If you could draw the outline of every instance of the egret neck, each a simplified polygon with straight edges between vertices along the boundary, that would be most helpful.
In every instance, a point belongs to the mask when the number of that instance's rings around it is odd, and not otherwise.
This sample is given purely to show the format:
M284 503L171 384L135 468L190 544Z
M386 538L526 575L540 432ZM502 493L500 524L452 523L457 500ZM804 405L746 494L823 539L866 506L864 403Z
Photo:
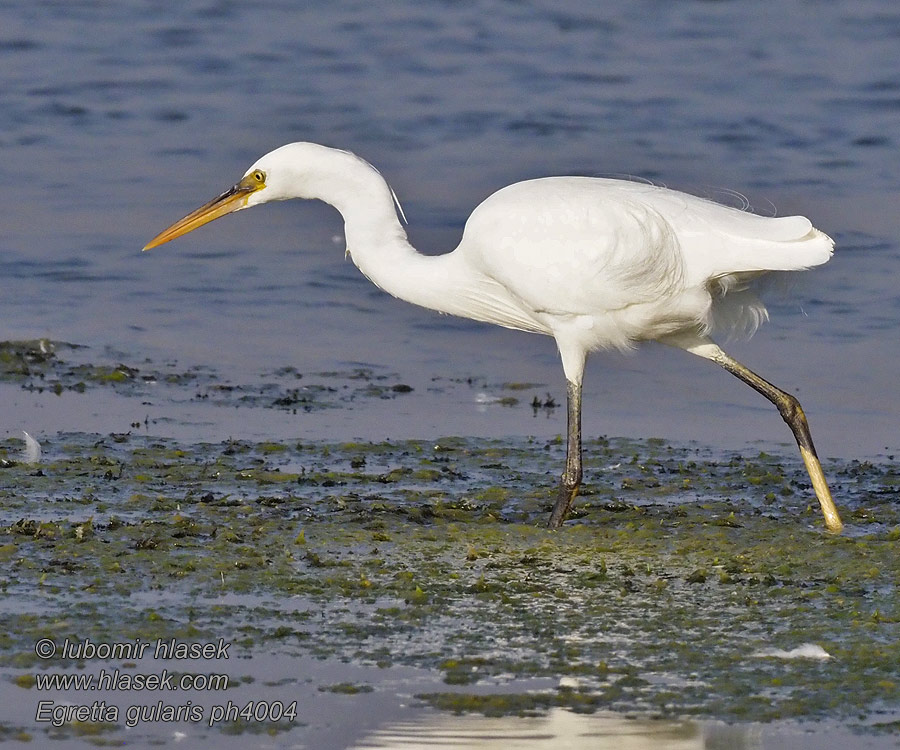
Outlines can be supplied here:
M304 193L334 207L343 217L347 253L362 273L381 289L399 299L444 313L465 314L460 302L467 297L466 288L472 285L472 276L461 273L460 258L452 253L435 256L422 255L411 245L397 214L398 203L391 189L379 172L366 161L349 152L319 147L313 150L305 148L297 155L296 184L302 184ZM297 197L295 188L285 199ZM259 196L266 199L267 187ZM315 168L321 161L322 169Z

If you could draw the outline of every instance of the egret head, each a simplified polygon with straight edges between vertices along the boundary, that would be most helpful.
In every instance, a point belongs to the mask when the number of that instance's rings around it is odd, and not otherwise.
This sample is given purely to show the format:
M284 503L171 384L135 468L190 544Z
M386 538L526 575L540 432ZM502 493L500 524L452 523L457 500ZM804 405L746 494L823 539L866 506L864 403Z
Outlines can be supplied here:
M143 249L148 250L170 241L222 216L255 204L262 202L260 193L267 188L266 172L254 165L239 182L220 195L189 214L166 229L151 240Z
M393 195L376 170L369 164L352 153L311 143L298 142L285 145L261 157L233 187L172 225L152 239L143 249L148 250L170 241L220 217L238 210L267 202L296 198L321 199L341 209L354 205L360 195L383 193L388 196ZM388 203L397 199L388 197Z

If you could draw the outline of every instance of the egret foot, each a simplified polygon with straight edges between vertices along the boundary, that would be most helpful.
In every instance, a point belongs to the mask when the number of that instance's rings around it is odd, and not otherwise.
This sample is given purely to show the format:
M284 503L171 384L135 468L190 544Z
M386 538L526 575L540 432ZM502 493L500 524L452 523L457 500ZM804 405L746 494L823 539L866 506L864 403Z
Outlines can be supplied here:
M745 366L728 355L709 339L705 337L684 337L669 341L692 353L713 361L764 396L775 406L793 434L808 472L814 492L821 507L826 528L835 533L842 531L843 525L827 484L822 468L814 447L807 419L797 398L770 383Z
M571 485L563 478L558 489L557 499L548 522L548 528L555 529L560 528L568 513L578 493L580 482Z
M566 466L561 478L557 499L548 523L549 528L555 529L561 526L578 492L582 478L582 455L581 412L582 390L580 378L576 380L567 380L567 441Z

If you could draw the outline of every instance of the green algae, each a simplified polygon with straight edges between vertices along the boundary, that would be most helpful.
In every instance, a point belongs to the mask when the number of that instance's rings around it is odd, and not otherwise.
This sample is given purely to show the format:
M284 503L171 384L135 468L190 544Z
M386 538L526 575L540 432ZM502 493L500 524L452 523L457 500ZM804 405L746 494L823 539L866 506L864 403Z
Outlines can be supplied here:
M362 693L373 692L373 687L369 685L343 682L330 685L321 685L318 689L322 692L328 692L347 695L356 695Z
M396 399L414 391L414 387L399 381L397 374L376 372L370 367L304 375L292 367L279 368L250 383L232 383L204 365L179 370L173 363L155 363L146 359L139 362L101 361L112 356L125 356L106 352L97 353L84 346L46 340L0 341L0 382L10 382L32 391L53 393L58 396L64 393L83 393L90 388L110 388L125 396L136 397L156 396L162 386L182 400L186 389L193 390L190 400L226 407L252 406L297 412L339 407L360 399Z
M54 370L60 361L57 355L57 351L68 350L74 350L82 347L61 342L55 342L45 339L22 341L6 341L0 342L0 379L21 382L26 382L43 379Z
M319 658L430 668L455 692L422 693L420 700L444 709L520 714L554 707L762 721L790 718L878 721L897 709L900 668L900 504L897 463L829 462L834 492L850 523L842 537L824 533L799 462L768 454L722 458L696 446L607 438L586 442L588 483L573 520L557 533L543 529L563 448L560 442L441 440L339 444L248 442L188 445L149 437L76 435L49 440L39 468L15 462L16 444L0 443L0 470L2 585L0 665L14 681L44 665L32 652L38 637L120 641L139 637L196 640L224 634L247 653L291 648ZM521 693L488 689L511 679L577 679L578 688ZM770 648L789 650L807 642L821 646L833 658L782 660L762 655ZM223 597L242 597L239 604L219 605Z

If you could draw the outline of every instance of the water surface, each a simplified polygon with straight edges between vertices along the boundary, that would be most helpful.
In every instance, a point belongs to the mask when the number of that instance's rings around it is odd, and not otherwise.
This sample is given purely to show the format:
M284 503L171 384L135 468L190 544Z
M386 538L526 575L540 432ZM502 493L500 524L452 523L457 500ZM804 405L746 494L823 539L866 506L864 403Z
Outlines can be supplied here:
M420 383L436 375L544 383L559 400L564 394L553 341L435 315L390 299L371 286L343 257L339 217L321 205L284 204L242 214L150 254L137 251L160 228L229 185L262 153L288 140L316 140L356 151L380 167L404 202L413 241L427 253L452 249L470 210L490 192L514 180L548 174L630 174L736 203L735 189L761 213L804 213L838 240L838 254L770 305L774 320L751 342L733 344L734 354L803 398L823 454L849 456L896 448L897 292L897 121L900 66L895 50L900 14L891 2L778 2L771 13L740 3L646 1L633 3L392 3L387 9L356 1L306 9L276 2L240 4L192 1L164 9L145 4L6 3L0 41L3 76L0 173L7 191L0 269L3 339L46 337L144 357L207 365L246 381L270 367L293 365L303 372L337 369L354 362L386 367ZM707 364L657 347L630 358L598 356L587 377L586 428L590 434L658 435L742 444L749 439L786 439L783 425L760 398ZM465 401L420 412L417 434L364 412L353 417L357 432L424 438L462 408L468 420L454 432L493 433L493 419ZM28 419L29 402L1 420L4 432L78 429L81 412L58 409L58 419ZM523 419L505 426L512 435L562 429L558 417L551 425Z

